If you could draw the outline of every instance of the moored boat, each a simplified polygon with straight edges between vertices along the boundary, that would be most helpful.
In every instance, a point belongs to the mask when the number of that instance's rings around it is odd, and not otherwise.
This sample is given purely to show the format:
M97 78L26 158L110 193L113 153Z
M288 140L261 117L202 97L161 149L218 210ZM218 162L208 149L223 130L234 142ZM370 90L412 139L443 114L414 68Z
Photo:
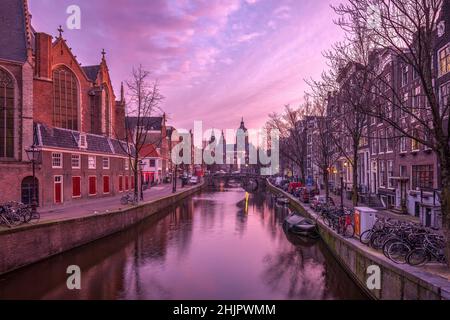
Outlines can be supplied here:
M316 224L313 220L303 217L295 213L292 213L286 217L283 225L286 230L291 233L297 235L303 236L307 236L312 238L316 238L319 236Z

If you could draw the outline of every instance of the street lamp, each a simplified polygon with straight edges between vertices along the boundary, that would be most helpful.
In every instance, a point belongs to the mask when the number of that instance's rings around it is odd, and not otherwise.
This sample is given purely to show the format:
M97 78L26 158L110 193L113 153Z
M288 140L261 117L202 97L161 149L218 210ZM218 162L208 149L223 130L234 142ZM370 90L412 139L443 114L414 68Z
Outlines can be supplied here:
M32 164L33 186L32 196L31 207L33 217L35 215L37 211L37 207L36 182L36 176L35 172L37 163L40 163L41 159L41 150L38 148L33 144L30 148L26 149L25 151L29 160Z
M140 160L139 165L139 167L141 175L140 192L140 197L142 202L144 200L143 193L143 186L144 178L143 171L145 166L145 162L142 160Z

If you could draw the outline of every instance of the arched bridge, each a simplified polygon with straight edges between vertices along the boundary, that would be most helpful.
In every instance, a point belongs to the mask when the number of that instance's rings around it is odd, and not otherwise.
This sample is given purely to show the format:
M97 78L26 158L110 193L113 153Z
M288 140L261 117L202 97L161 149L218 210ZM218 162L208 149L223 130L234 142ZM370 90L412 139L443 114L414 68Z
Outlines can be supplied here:
M225 187L232 187L238 184L248 192L254 193L265 190L266 177L255 174L247 173L215 173L206 177L206 179L208 186L216 188Z

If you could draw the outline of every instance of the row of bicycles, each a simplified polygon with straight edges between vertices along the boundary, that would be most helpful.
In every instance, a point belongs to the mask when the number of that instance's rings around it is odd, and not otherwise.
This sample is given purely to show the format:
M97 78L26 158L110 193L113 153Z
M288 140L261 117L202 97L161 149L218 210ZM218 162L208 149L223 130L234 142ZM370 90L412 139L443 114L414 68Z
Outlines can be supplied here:
M40 215L37 211L33 213L31 206L24 204L20 202L12 201L0 204L0 224L9 228L15 227L27 223L36 223L40 220Z
M423 265L431 262L446 263L445 252L445 240L443 236L432 230L415 223L382 218L377 220L373 228L362 233L360 237L361 243L382 251L385 256L397 264L408 264L414 266Z
M381 250L386 257L398 264L408 264L414 266L424 265L431 262L446 263L445 252L445 241L444 237L433 230L416 223L384 218L378 218L372 229L367 230L360 235L360 242L377 250ZM327 226L347 238L353 238L355 234L353 209L347 208L343 208L328 204L321 203L311 204L313 210L317 212Z
M310 207L319 214L319 217L323 219L325 225L331 228L346 238L351 238L355 236L354 217L353 210L346 208L338 207L333 205L313 202Z

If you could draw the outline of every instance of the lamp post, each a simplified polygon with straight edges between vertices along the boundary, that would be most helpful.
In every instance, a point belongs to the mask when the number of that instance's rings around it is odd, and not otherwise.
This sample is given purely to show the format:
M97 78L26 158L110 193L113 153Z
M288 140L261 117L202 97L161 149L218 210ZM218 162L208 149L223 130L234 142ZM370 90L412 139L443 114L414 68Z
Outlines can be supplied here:
M25 151L29 160L30 160L32 164L33 186L31 204L32 215L36 214L37 210L37 200L36 187L37 189L36 182L36 173L35 175L36 168L36 164L40 162L41 158L41 150L38 148L33 144L30 148L26 149Z
M145 166L145 162L142 160L141 159L139 163L140 174L140 178L141 182L140 185L140 200L142 201L144 200L143 193L143 188L144 178L143 171Z
M176 165L174 169L174 167L171 159L172 159L171 155L172 151L172 135L174 130L171 127L167 129L167 134L169 138L169 157L170 165L171 163L170 169L172 172L172 192L175 193L176 191Z

